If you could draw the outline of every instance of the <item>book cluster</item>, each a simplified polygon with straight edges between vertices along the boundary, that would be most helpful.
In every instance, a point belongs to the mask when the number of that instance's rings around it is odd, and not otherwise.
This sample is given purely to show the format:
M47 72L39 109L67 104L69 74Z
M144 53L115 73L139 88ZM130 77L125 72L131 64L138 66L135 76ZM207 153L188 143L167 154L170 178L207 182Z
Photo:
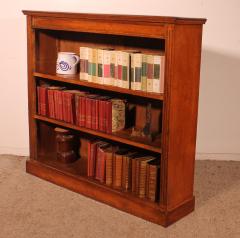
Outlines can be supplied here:
M160 167L160 159L152 156L140 154L138 152L113 146L106 142L97 140L93 140L88 142L88 168L87 173L89 177L92 177L108 186L125 191L131 192L137 196L141 198L146 198L154 202L159 200Z
M123 88L135 90L139 90L148 92L163 93L164 87L164 76L165 60L165 56L159 55L144 54L140 52L135 51L119 51L111 49L102 49L86 47L80 47L80 80L86 80L90 82L101 84L116 86Z
M112 133L124 129L125 125L125 101L121 99L113 98L106 96L97 95L82 91L78 90L67 90L66 88L62 87L45 85L37 86L38 102L38 114L49 117L54 119L63 121L74 124L78 126L100 131L107 133Z

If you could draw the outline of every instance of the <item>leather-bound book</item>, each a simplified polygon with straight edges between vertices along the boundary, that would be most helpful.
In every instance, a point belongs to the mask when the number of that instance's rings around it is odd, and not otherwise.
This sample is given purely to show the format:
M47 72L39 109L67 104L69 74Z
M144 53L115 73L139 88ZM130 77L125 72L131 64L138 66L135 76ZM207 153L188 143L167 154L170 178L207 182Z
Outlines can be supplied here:
M104 132L106 132L106 101L110 99L110 97L106 96L99 96L98 99L98 130Z
M102 142L97 145L97 149L96 166L96 173L95 178L101 182L104 183L105 181L105 170L106 156L105 149L110 146L109 145L108 143Z
M156 160L149 161L147 164L147 172L146 197L150 200L154 202L159 201L160 193L160 160L158 159L154 159Z
M37 87L38 101L38 114L45 116L49 115L48 114L48 100L47 85L42 85Z
M121 188L122 186L122 171L123 155L125 155L128 151L128 150L124 148L120 148L117 152L116 151L113 157L113 187L117 188Z
M145 198L146 194L146 189L147 173L147 163L155 159L153 158L155 157L145 157L147 158L140 159L139 162L139 166L138 177L139 175L137 193L140 198Z
M98 117L99 105L99 101L97 97L95 97L95 98L91 100L91 111L92 109L91 114L91 128L95 130L98 130Z
M122 171L122 186L123 190L127 191L131 189L132 183L132 161L131 161L134 156L136 156L137 153L135 152L129 152L129 153L123 156Z
M92 129L92 108L94 105L94 101L97 96L98 95L92 94L90 94L86 96L86 120L85 127L91 129Z
M106 124L105 128L106 128L105 132L110 133L112 133L112 104L111 100L107 100L106 102L105 100L105 109L106 117L105 115L106 119Z
M80 96L79 99L79 105L80 103L79 110L79 126L84 127L86 127L86 96Z
M110 186L112 185L113 175L113 149L114 148L110 147L109 148L105 150L106 158L106 185Z
M56 129L55 127L56 139L56 149L57 159L62 162L65 163L69 163L73 162L78 159L78 154L77 149L78 151L76 137L68 130L61 128L57 127Z
M121 99L111 99L112 110L111 117L111 122L109 119L108 124L108 131L109 133L116 132L125 128L125 112L126 108L125 101Z

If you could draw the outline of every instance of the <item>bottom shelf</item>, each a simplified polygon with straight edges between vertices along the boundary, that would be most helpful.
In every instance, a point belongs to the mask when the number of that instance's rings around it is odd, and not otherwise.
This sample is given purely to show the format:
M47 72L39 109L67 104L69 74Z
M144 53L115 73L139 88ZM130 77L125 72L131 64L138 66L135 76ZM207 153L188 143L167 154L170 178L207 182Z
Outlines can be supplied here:
M26 168L27 172L41 178L89 197L124 211L142 218L149 221L159 224L166 227L189 213L194 210L194 198L193 198L177 208L172 211L168 211L161 206L155 203L142 199L140 199L127 192L123 192L104 185L96 181L85 176L79 176L79 169L83 166L75 166L60 164L46 158L41 157L37 160L31 159L27 161ZM80 159L78 163L81 163Z

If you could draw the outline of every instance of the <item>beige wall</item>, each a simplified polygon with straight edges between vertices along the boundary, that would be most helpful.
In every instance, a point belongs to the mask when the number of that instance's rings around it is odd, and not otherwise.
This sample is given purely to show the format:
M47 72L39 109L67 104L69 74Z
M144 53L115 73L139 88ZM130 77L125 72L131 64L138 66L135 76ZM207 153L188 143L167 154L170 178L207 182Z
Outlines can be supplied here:
M28 140L26 66L26 29L25 19L21 12L22 9L57 11L134 14L157 15L172 15L190 17L207 17L208 21L204 28L200 97L197 145L197 152L202 153L213 153L215 157L208 156L208 158L217 158L217 154L227 154L232 155L224 158L239 159L240 149L240 112L238 104L240 101L240 24L240 1L236 0L222 1L224 0L199 0L191 1L184 0L180 1L176 0L165 1L159 0L146 0L139 1L135 0L109 1L90 0L86 1L74 0L70 1L56 0L27 1L27 0L18 1L8 0L1 8L0 22L1 20L0 46L1 64L0 62L1 78L0 108L1 113L0 134L0 153L28 154Z

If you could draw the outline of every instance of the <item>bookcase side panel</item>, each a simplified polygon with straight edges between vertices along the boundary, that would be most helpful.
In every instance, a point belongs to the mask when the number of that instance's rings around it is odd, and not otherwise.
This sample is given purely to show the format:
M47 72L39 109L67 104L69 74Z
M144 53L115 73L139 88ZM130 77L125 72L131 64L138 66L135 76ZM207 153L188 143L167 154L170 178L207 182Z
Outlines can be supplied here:
M30 158L32 159L36 159L37 141L37 129L36 122L33 116L35 115L36 111L36 86L35 79L33 75L33 73L35 69L35 57L36 53L35 49L35 31L32 27L32 18L31 16L27 16L27 53L28 75L28 109L29 131L29 138L30 154Z
M186 25L175 25L173 33L172 50L171 74L168 79L169 93L167 97L165 108L168 112L167 159L167 168L166 199L167 210L170 211L188 201L193 199L194 168L195 160L196 133L197 125L198 100L199 90L200 66L201 52L202 26Z

